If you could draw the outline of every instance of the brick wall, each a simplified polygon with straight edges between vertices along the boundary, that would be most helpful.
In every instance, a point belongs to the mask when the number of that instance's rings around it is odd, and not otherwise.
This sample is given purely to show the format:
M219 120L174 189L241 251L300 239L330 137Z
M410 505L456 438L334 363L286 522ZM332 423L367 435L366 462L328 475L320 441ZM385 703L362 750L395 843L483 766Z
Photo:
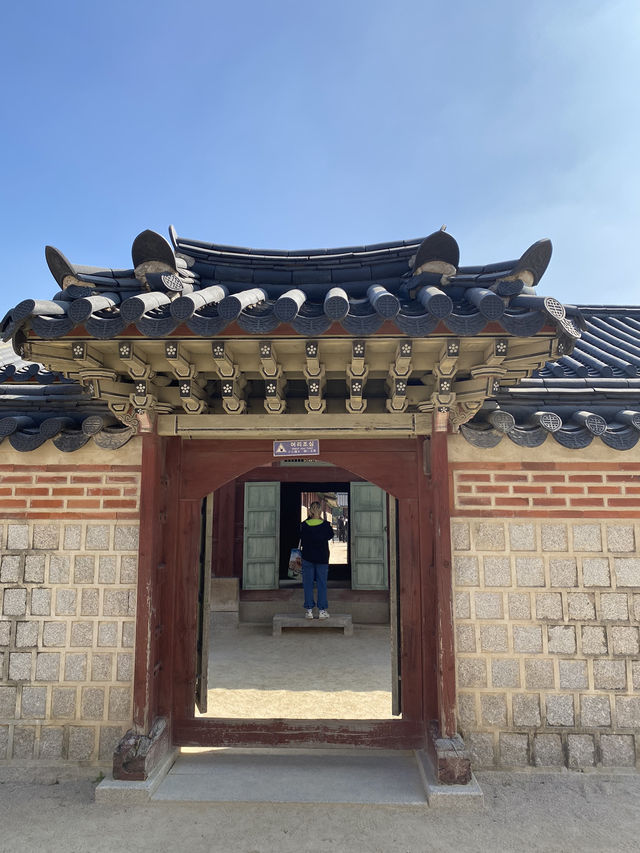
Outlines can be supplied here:
M107 455L115 464L99 465L84 456L81 463L73 464L78 454L39 454L43 464L22 464L26 454L14 454L15 464L5 451L0 460L0 764L24 761L90 763L110 761L115 744L131 724L137 578L139 481L139 447ZM30 463L39 452L27 456Z
M476 766L565 766L581 769L596 766L634 766L640 754L640 597L640 524L637 520L640 495L640 463L603 461L583 455L545 462L526 459L502 462L455 460L451 467L453 571L459 725Z

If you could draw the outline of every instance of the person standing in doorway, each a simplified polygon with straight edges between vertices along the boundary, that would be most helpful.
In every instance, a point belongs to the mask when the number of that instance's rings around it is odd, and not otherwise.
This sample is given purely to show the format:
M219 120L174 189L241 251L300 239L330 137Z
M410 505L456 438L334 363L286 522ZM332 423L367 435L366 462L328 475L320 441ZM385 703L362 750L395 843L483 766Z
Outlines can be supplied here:
M327 584L329 556L329 543L333 538L333 529L330 523L322 518L322 506L317 500L310 504L308 517L300 526L300 538L302 553L302 572L305 616L308 620L314 618L313 610L315 606L314 599L314 582L317 587L319 620L331 618L328 611Z

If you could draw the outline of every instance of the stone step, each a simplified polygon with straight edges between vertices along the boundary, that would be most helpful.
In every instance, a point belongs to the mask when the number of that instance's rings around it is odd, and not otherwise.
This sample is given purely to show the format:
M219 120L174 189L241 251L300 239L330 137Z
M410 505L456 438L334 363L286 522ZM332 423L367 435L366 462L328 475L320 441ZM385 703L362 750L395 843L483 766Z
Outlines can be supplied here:
M331 615L330 618L321 620L317 618L308 619L304 616L294 615L286 613L278 613L273 616L273 635L276 636L281 634L283 628L320 629L337 628L343 630L345 636L353 634L353 627L352 616L349 614L339 614Z

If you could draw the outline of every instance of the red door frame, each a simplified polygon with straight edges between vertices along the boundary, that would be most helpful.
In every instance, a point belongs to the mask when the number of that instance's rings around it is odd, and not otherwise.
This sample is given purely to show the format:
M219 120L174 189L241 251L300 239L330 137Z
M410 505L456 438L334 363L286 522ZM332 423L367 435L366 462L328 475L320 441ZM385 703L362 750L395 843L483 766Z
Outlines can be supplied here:
M397 720L253 720L194 718L194 692L196 665L196 606L199 536L184 536L183 531L199 529L202 497L273 458L270 440L195 440L144 436L136 664L134 690L134 724L139 732L148 732L156 716L168 718L174 745L210 746L339 745L414 748L423 747L429 722L437 719L442 735L454 734L454 700L449 519L446 435L434 436L430 454L427 439L322 440L320 458L380 486L398 500L400 629L402 641L402 718ZM426 474L431 460L431 475Z

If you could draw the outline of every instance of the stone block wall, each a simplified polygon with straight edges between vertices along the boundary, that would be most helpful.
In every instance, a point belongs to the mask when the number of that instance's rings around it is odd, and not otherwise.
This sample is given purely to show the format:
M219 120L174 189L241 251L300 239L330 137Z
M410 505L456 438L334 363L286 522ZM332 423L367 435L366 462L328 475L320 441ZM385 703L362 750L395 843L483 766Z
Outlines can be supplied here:
M458 722L476 767L563 766L577 769L598 766L635 766L640 754L640 527L636 512L612 499L637 501L640 464L620 466L524 462L514 463L459 464L453 467L452 533ZM560 488L562 505L539 503L554 500L554 488ZM490 500L480 506L467 504L470 497ZM517 504L496 505L496 494L500 500L518 500ZM580 508L570 505L580 488Z
M98 465L94 463L74 464L74 453L61 464L8 464L0 457L0 765L27 761L89 763L110 762L115 744L131 725L135 635L140 465L124 464ZM129 449L123 461L136 458ZM26 455L14 454L22 461Z

